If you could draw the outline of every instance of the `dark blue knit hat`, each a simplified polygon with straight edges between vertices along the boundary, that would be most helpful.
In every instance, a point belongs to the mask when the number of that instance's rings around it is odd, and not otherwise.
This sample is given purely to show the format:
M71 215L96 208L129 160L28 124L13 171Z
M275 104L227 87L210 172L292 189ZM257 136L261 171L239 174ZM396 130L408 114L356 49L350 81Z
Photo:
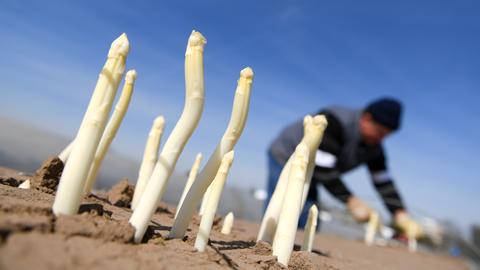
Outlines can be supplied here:
M401 120L402 108L402 104L398 100L391 98L381 98L372 102L366 107L365 111L371 114L373 119L378 123L393 130L399 129Z

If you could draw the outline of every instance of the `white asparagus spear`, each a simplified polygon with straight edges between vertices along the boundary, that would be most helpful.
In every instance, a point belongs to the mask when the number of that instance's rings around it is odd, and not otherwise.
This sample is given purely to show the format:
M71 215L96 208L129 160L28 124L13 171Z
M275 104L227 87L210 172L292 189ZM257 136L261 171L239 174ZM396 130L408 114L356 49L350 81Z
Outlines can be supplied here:
M160 143L163 133L165 121L163 116L159 116L155 118L155 119L150 130L146 144L142 161L139 172L138 178L136 183L133 197L131 207L134 210L138 204L139 201L147 183L152 173L158 158L158 155Z
M73 148L74 142L74 140L72 140L66 148L58 155L59 159L64 163L62 164L66 164L67 161L69 156L70 155Z
M417 248L417 242L416 235L414 235L418 232L411 230L407 230L407 232L406 232L408 248L409 252L416 252Z
M234 151L232 150L225 155L222 159L221 164L215 177L211 185L211 191L208 197L206 206L204 214L203 214L194 246L198 251L203 252L208 242L213 222L224 186L230 168L233 161L234 155Z
M94 184L95 184L99 169L112 142L117 133L123 119L128 109L132 95L137 74L135 70L129 70L126 74L125 79L125 83L118 101L112 114L106 126L97 149L85 184L84 193L88 195L91 191Z
M268 205L263 218L257 238L257 241L261 240L272 243L281 209L286 191L291 163L292 155L283 168L273 194ZM325 116L321 115L316 115L313 119L310 115L304 116L304 135L301 142L305 142L309 150L309 163L307 171L306 181L304 185L302 200L302 209L303 207L310 184L311 178L313 173L315 156L317 149L321 142L327 123Z
M328 124L325 115L317 115L312 118L307 120L309 123L306 128L307 128L307 135L304 139L309 149L309 161L307 169L306 179L303 192L302 201L302 210L305 203L308 193L313 173L315 166L315 161L317 150L323 138L324 132Z
M409 237L408 240L408 248L409 252L416 252L417 248L417 239L416 241L415 237Z
M233 212L229 212L225 217L223 223L221 231L221 233L226 235L230 234L231 230L233 226L234 220L234 216Z
M63 163L64 164L66 164L67 160L71 153L75 142L75 139L74 139L67 145L58 156L59 158Z
M311 252L312 250L314 240L316 232L317 225L318 219L318 209L317 207L314 203L309 210L309 213L307 221L304 232L303 244L302 245L301 250Z
M177 161L186 143L197 126L203 110L204 100L204 84L203 51L206 40L200 32L193 31L189 38L187 48L185 55L185 71L186 97L184 109L181 116L166 142L161 152L158 160L138 204L131 217L129 222L136 229L134 239L136 243L140 242L146 230L148 223L164 193L170 176L174 169Z
M230 121L226 130L221 140L212 154L196 180L188 192L186 197L180 209L170 232L169 237L176 238L182 238L187 230L190 221L206 190L213 180L214 176L220 165L221 158L228 152L232 150L243 131L248 113L250 96L253 78L253 70L248 67L240 71L240 76L236 90Z
M210 184L205 193L203 196L200 207L199 212L200 217L205 211L206 206L208 199L208 197L211 191L211 188L212 184Z
M407 230L407 240L408 248L409 252L416 252L418 244L417 245L417 240L413 231L409 230L408 232Z
M274 256L277 256L278 261L286 266L288 266L289 259L293 250L295 237L298 225L298 222L302 206L303 187L305 183L309 152L307 144L305 142L301 142L297 147L293 155L288 181L287 190L282 207L276 232L273 241L272 248Z
M380 221L378 212L374 211L370 214L370 215L366 230L365 231L364 241L367 246L371 246L373 244L375 237L376 232L379 230L380 225Z
M66 164L62 174L53 206L53 211L55 215L63 214L68 215L77 214L85 184L86 178L88 174L97 148L105 127L119 83L124 72L125 68L126 57L129 51L129 43L126 34L123 34L113 42L111 47L105 64L100 74L94 91L83 120L76 136L72 151Z
M26 180L19 185L18 188L23 189L30 189L31 187L31 183L30 179L28 179Z
M197 176L200 164L202 158L202 154L198 153L193 164L189 173L188 179L186 183L185 187L183 191L179 202L176 210L175 217L175 219L177 215L180 207L181 206L188 191L192 185Z

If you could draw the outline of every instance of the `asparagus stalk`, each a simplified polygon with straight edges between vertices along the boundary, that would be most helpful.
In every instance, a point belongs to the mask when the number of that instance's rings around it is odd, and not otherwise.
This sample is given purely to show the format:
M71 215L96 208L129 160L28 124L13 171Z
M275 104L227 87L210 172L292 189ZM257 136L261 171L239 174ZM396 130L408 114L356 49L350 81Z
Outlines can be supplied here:
M64 163L62 164L66 164L68 158L71 153L74 144L74 140L71 142L70 142L68 146L58 155L59 159Z
M193 31L188 41L187 49L185 55L185 71L186 93L185 107L180 118L166 142L161 152L158 160L137 206L130 219L130 223L136 230L134 239L138 244L143 237L149 221L156 208L158 202L163 195L169 178L186 143L197 126L203 110L204 98L203 50L206 40L199 32Z
M147 183L152 173L158 158L158 154L160 143L161 138L163 133L165 121L163 116L158 116L154 121L151 128L147 141L144 152L143 159L141 164L137 181L135 188L131 206L132 210L136 208Z
M378 230L380 226L380 222L379 215L377 212L373 211L370 215L370 216L365 233L364 241L367 246L371 246L373 243L375 236L375 235Z
M71 153L63 171L53 206L53 211L55 215L63 214L70 215L77 213L88 173L101 137L102 136L118 85L125 69L126 57L129 51L129 43L126 34L123 34L113 42L105 64L100 74L94 91L83 120L78 131Z
M288 183L288 180L293 154L283 168L273 194L268 205L263 218L258 235L257 241L263 240L269 243L272 243L285 195ZM302 193L302 209L309 189L310 183L313 172L315 155L323 137L323 133L327 125L326 118L322 115L316 115L313 119L310 115L304 116L304 135L301 142L304 142L307 146L309 150L308 163L306 179Z
M96 180L99 169L108 150L116 134L125 115L129 105L133 91L135 82L137 75L136 70L131 70L126 73L125 79L125 83L123 88L119 99L116 105L112 115L105 128L105 130L102 136L99 144L85 184L84 193L89 195Z
M328 123L324 115L316 115L315 117L307 119L306 129L307 129L305 140L309 149L309 160L307 170L306 179L303 191L302 202L302 210L307 197L313 173L315 165L314 159L315 161L316 152L323 138L323 135Z
M298 221L302 206L302 195L303 187L305 183L309 154L308 146L305 142L301 142L297 147L294 153L289 174L287 189L281 211L277 228L273 242L272 248L274 256L277 256L278 261L286 266L288 266L289 259L293 250L296 231L297 231Z
M229 212L225 217L223 223L221 231L221 233L226 235L230 234L231 230L233 226L234 219L234 215L233 212Z
M215 214L217 210L219 201L221 196L228 173L232 163L234 155L234 151L232 150L225 155L222 159L221 164L215 177L211 185L212 186L210 194L208 197L207 202L204 213L202 217L195 243L195 247L198 251L203 252L208 242L209 237Z
M309 213L306 225L304 232L303 244L302 245L301 250L311 252L312 250L313 242L315 237L317 225L318 217L318 210L316 205L314 203L309 210Z
M409 252L416 252L418 244L417 245L417 241L415 237L413 237L409 236L408 239L408 248Z
M193 164L191 169L189 173L188 179L185 187L182 193L181 197L176 210L175 219L177 215L179 210L179 209L182 204L185 197L188 191L192 185L197 176L200 164L202 158L202 154L198 153Z
M418 244L417 245L417 240L415 236L415 233L410 230L408 230L407 233L407 240L408 248L409 252L416 252Z
M205 212L206 204L207 206L208 197L210 193L212 188L211 189L212 184L210 184L202 198L202 199L199 211L199 215L201 216Z
M31 183L30 179L28 179L26 180L18 186L18 188L23 189L30 189L31 187Z
M232 150L239 138L244 128L248 112L250 95L253 78L253 72L251 68L247 67L240 72L240 76L236 90L230 121L222 138L199 175L198 179L194 182L192 186L189 190L175 220L171 230L169 236L175 238L182 238L185 233L196 208L200 202L204 193L213 180L214 176L220 165L221 158L228 152Z

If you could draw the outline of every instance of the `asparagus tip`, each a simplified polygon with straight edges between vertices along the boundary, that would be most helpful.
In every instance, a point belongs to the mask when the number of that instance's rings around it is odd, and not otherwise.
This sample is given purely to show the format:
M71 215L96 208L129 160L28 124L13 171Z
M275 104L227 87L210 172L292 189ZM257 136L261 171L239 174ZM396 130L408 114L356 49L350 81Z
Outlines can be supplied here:
M207 42L206 38L199 32L194 30L193 30L188 40L187 51L186 53L187 55L192 47L197 47L203 49L204 46Z
M309 115L305 115L303 123L304 125L305 126L312 123L313 122L313 118L312 116L308 114Z
M126 74L126 80L125 78L126 83L132 84L133 83L134 83L137 77L137 72L134 70L129 70Z
M110 50L108 56L111 57L117 57L120 55L126 56L128 53L130 48L128 39L127 35L124 33L112 42Z
M164 124L165 124L165 120L163 116L162 115L157 117L156 117L154 121L154 127L157 129L159 129L163 128Z
M242 70L241 69L240 76L248 79L252 79L254 75L253 71L251 67L247 67Z
M326 117L323 115L316 115L313 119L314 124L319 125L326 126L328 122L327 121Z

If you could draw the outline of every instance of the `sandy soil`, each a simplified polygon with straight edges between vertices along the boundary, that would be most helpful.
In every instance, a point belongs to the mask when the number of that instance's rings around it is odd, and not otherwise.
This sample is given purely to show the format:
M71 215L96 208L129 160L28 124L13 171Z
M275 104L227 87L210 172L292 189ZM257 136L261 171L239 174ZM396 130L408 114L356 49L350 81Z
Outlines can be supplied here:
M132 190L126 181L122 181L106 194L91 195L83 199L79 215L54 217L51 210L54 198L54 180L35 180L37 184L32 185L32 189L26 190L13 187L27 179L55 177L54 173L37 173L33 176L0 167L0 269L100 269L104 270L139 269L285 269L271 254L271 245L254 242L259 225L236 219L231 235L224 235L220 233L221 218L217 218L210 239L210 244L204 253L197 252L193 246L199 221L197 215L193 220L185 238L169 240L165 238L173 222L174 208L160 203L142 244L132 244L134 229L127 223L132 211L127 207ZM313 253L294 251L288 269L410 269L469 269L464 261L444 256L421 252L409 253L405 247L367 247L359 241L346 240L332 235L318 234L314 243ZM297 234L297 243L301 243L302 232Z

